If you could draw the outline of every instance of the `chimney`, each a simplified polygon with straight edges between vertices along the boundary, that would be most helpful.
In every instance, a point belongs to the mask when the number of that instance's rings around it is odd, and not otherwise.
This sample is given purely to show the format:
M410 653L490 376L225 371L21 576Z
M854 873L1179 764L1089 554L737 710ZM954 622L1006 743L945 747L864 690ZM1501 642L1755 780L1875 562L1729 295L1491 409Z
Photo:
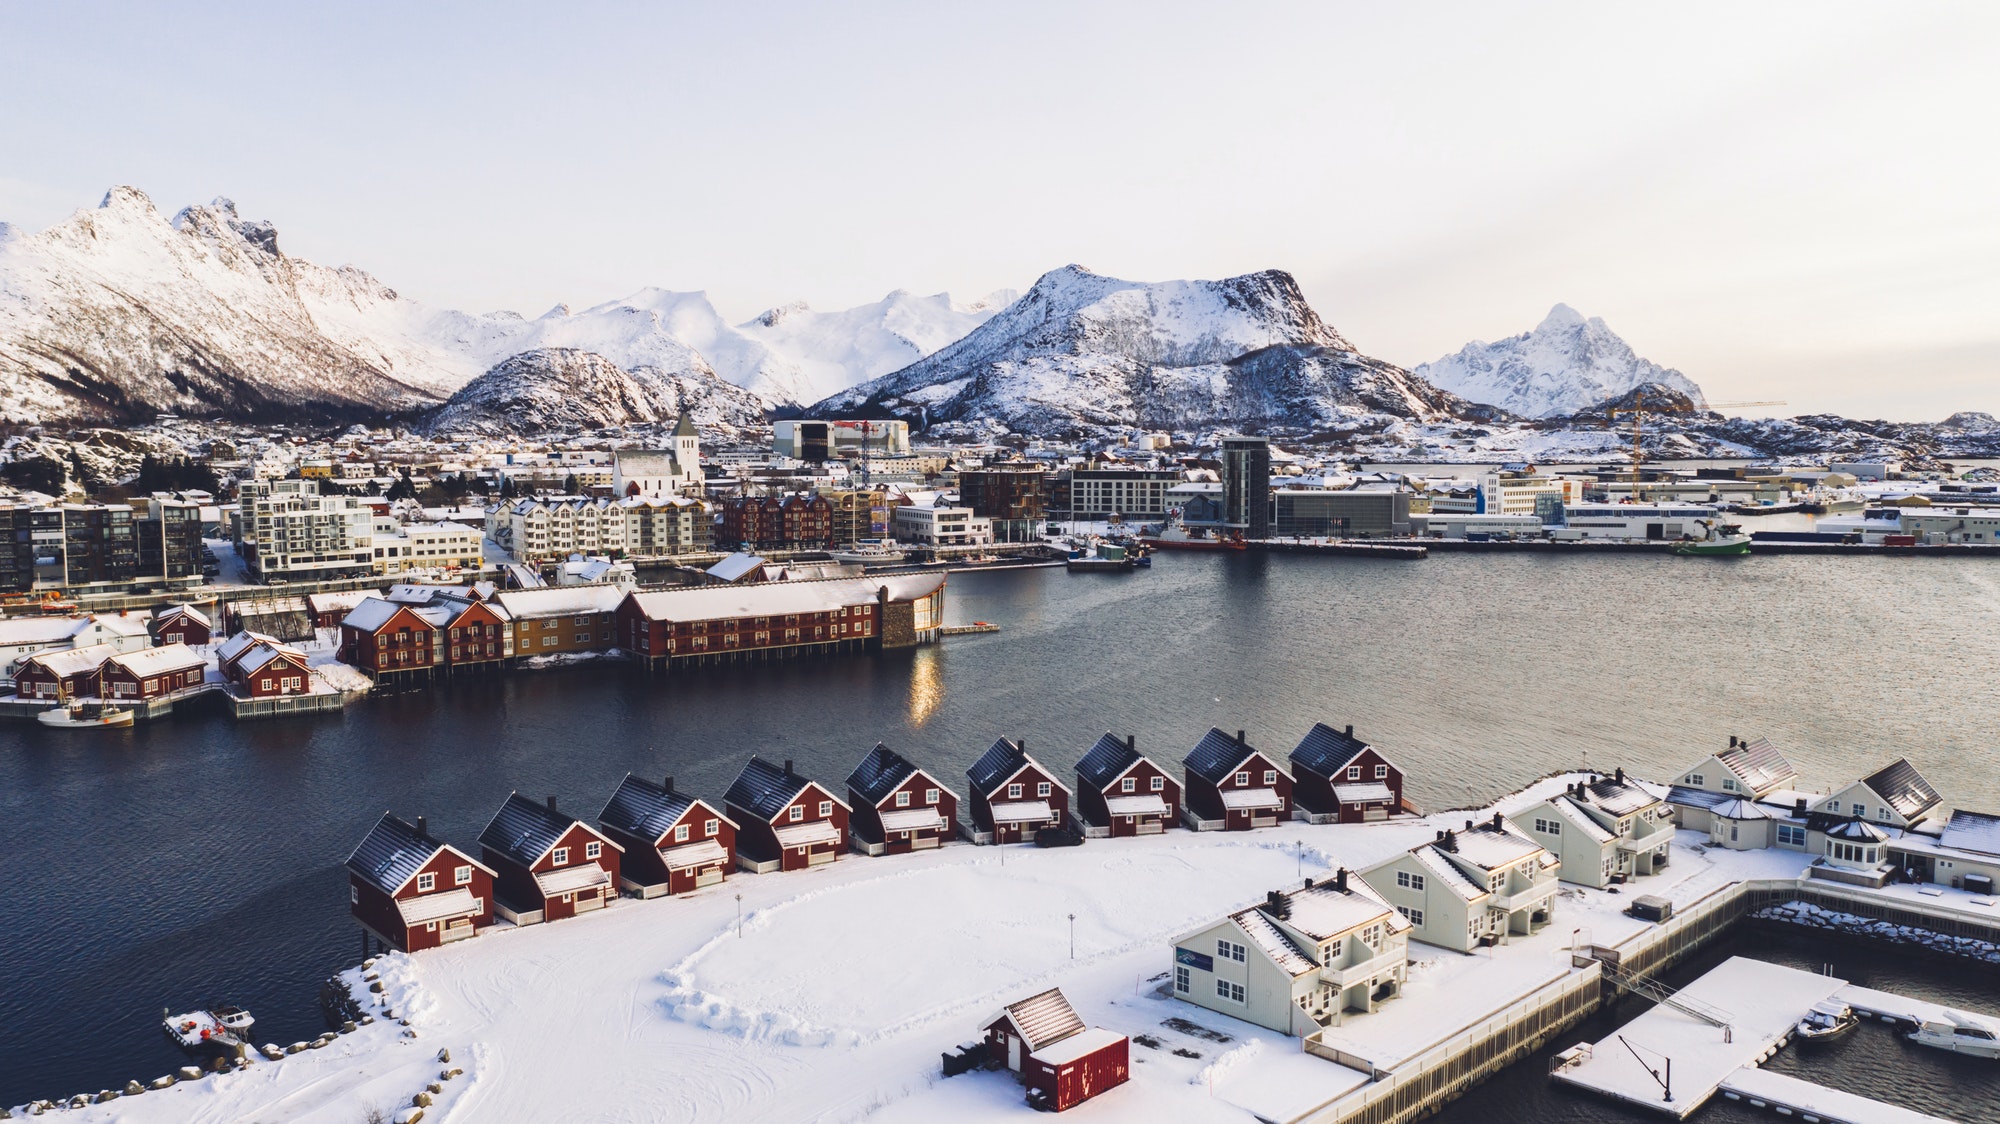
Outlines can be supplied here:
M1314 878L1308 877L1303 880L1303 889L1311 889L1314 884Z
M670 795L674 793L674 776L670 774L664 778L662 786L664 792Z
M1350 739L1353 737L1353 732L1354 728L1351 723L1346 725L1344 732L1344 736Z
M1802 817L1807 813L1807 801L1805 797L1796 797L1794 807L1794 815Z
M1335 889L1340 892L1346 893L1348 889L1348 872L1346 868L1342 867L1336 870L1335 881Z
M785 776L789 778L794 775L794 763L793 759L785 759L783 765L783 771Z
M1625 778L1622 767L1618 767L1614 774L1616 783L1622 786L1625 782Z
M1473 819L1468 818L1464 822L1464 830L1469 831L1474 830L1475 822Z
M1246 732L1240 729L1236 732L1235 741L1236 745L1240 748L1245 745Z
M1491 829L1497 832L1502 830L1503 817L1501 813L1496 811L1493 816L1491 823Z
M1457 844L1455 832L1447 830L1444 837L1443 846L1446 851L1457 852Z
M423 836L428 836L427 823L427 817L420 815L416 819L416 830L418 835Z
M1434 842L1441 843L1444 839L1446 833L1443 829L1439 829L1435 835Z
M1135 751L1136 743L1136 736L1128 734L1125 739L1125 748L1130 752Z
M1729 736L1729 748L1735 748L1738 744L1738 739L1736 735L1733 734Z
M551 812L557 812L557 798L553 794L546 797L547 809Z

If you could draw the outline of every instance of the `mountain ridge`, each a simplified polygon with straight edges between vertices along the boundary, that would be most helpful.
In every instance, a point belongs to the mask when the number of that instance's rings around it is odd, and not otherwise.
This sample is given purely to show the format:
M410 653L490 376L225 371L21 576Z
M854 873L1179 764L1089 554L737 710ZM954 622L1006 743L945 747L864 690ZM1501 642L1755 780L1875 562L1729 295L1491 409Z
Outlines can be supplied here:
M1412 369L1412 373L1460 397L1530 418L1559 417L1577 413L1650 383L1668 387L1705 406L1701 387L1680 372L1642 358L1600 318L1586 318L1566 304L1557 303L1533 330L1492 342L1473 340L1456 352Z

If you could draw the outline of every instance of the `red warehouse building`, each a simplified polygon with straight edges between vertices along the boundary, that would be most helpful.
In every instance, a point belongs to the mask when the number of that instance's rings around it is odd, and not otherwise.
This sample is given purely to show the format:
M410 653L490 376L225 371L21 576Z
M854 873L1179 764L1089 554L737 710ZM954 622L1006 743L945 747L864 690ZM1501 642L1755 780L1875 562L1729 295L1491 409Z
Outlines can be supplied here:
M1161 833L1173 825L1178 814L1182 787L1162 767L1136 750L1136 739L1130 735L1121 739L1107 732L1080 760L1076 768L1078 815L1088 826L1090 834L1121 837Z
M702 799L676 791L672 776L657 784L629 773L598 817L599 827L624 849L620 867L620 888L644 898L686 893L701 887L723 883L735 862L737 824Z
M386 812L347 860L351 912L367 933L388 946L410 953L471 937L492 923L494 870L429 834L423 816L414 825Z
M739 864L762 873L777 870L792 871L837 860L847 846L850 807L824 787L797 774L790 758L781 767L754 755L731 785L725 797L726 810L738 826L737 844Z
M15 670L15 691L18 698L46 700L75 699L97 696L102 665L112 656L118 654L115 645L106 643L81 647L41 651L22 659Z
M956 834L957 795L931 775L879 742L846 779L853 810L850 826L857 847L872 855L902 853L941 846Z
M1029 1104L1039 1109L1061 1112L1128 1081L1130 1073L1129 1042L1125 1036L1100 1028L1087 1027L1059 989L1053 989L1010 1005L985 1025L985 1040L990 1059L1003 1062L1027 1086Z
M204 682L207 665L205 659L182 642L109 657L101 666L99 672L101 697L111 700L148 700L170 695L185 688L198 686Z
M483 858L496 871L497 913L518 924L560 920L602 908L618 895L622 847L587 823L559 811L552 795L541 805L515 792L510 795L479 837Z

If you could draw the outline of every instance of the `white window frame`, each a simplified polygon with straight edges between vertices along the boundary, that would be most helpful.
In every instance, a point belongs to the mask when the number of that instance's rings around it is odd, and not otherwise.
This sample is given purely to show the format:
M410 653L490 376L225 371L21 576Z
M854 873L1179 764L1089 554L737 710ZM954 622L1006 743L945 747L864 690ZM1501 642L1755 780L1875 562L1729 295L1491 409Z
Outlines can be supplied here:
M552 864L558 867L568 865L570 849L566 847L555 848L552 854Z
M456 866L454 873L454 885L461 886L470 884L472 880L472 868L470 864Z
M436 877L433 872L423 872L417 876L417 892L422 893L429 893L435 889Z

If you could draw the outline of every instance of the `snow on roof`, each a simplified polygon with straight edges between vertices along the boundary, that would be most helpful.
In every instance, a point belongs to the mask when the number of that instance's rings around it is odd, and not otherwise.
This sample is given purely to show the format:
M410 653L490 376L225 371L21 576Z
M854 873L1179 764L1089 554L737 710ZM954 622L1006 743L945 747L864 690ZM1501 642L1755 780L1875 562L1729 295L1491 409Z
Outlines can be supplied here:
M399 611L411 607L371 595L353 607L342 620L341 625L369 632L373 632L385 626Z
M581 585L507 591L496 594L493 599L517 619L525 619L612 612L618 608L627 593L621 587L605 585Z
M1000 1017L1008 1020L1024 1040L1031 1054L1084 1030L1084 1024L1059 988L1054 988L1005 1007Z
M1286 894L1290 914L1282 922L1317 941L1326 941L1360 927L1398 915L1395 910L1376 898L1356 888L1361 882L1360 878L1350 877L1347 890L1341 890L1330 880Z
M415 925L457 916L476 915L480 910L480 903L468 888L456 887L446 891L397 900L397 907L405 924Z
M909 831L942 828L945 822L941 814L934 807L925 807L885 811L878 814L884 831Z
M95 670L107 659L117 654L116 648L107 642L80 647L41 652L29 657L24 663L39 666L60 678L67 678Z
M1783 754L1766 739L1761 737L1753 741L1744 741L1717 754L1716 759L1732 771L1754 792L1762 792L1788 783L1796 777L1796 771Z
M712 839L705 839L698 842L660 849L658 853L669 870L676 870L726 861L729 854L719 841Z
M1850 819L1841 823L1829 826L1825 830L1826 835L1833 838L1871 843L1878 843L1888 839L1888 833L1881 828L1864 820Z
M597 862L586 862L580 865L536 873L534 877L538 887L544 896L553 896L610 884L610 874Z
M1541 846L1503 818L1497 828L1490 820L1456 833L1456 856L1489 871L1507 866L1543 850Z
M1711 814L1720 818L1743 821L1780 818L1757 802L1734 797L1711 808Z
M1669 790L1667 802L1682 806L1712 809L1733 800L1729 795L1681 785L1673 785Z
M910 602L938 591L946 582L943 573L794 581L735 586L696 587L632 594L635 606L649 620L692 621L818 612L876 602L878 590L886 590L890 601Z
M81 617L27 617L0 621L0 645L11 646L54 643L69 638L90 625L89 619Z
M268 643L259 643L240 658L237 665L247 674L252 674L263 669L280 658L287 658L302 667L307 666L307 658L302 651L285 645Z
M183 616L206 627L212 624L207 616L190 604L183 603L175 605L163 606L155 610L154 616L155 620L163 619L173 616Z
M1434 844L1425 844L1410 852L1417 861L1431 871L1448 887L1468 901L1475 900L1490 893L1486 887L1476 884L1451 862L1445 858Z
M1231 920L1247 937L1251 945L1261 951L1280 968L1294 976L1316 971L1317 964L1259 908L1250 908L1231 915Z
M1379 782L1354 784L1342 784L1334 786L1335 799L1341 803L1364 803L1393 801L1396 795L1386 784Z
M1613 777L1603 777L1585 785L1591 803L1614 817L1629 815L1658 803L1658 799L1635 783Z
M1960 809L1954 811L1939 840L1940 845L1956 849L2000 856L2000 816Z
M1272 808L1281 807L1284 801L1275 789L1267 788L1225 789L1220 795L1225 808L1235 810Z
M1039 800L995 803L990 806L991 816L996 824L1042 822L1052 819L1054 814L1050 802Z
M127 615L123 613L107 613L94 615L93 620L96 625L107 632L126 637L145 636L148 632L150 618Z
M182 642L149 648L136 652L112 656L110 661L137 676L143 677L159 675L205 665L205 659Z
M753 553L738 551L727 556L709 568L705 573L724 582L734 582L763 566L766 560Z
M1111 796L1106 798L1107 809L1111 815L1165 815L1171 813L1164 799L1158 794L1146 794L1123 796Z
M386 811L350 855L346 863L349 870L385 893L393 894L411 879L445 844Z
M1600 844L1609 842L1616 838L1614 833L1604 828L1581 808L1568 795L1558 795L1549 801L1550 806L1560 814L1564 820L1585 836Z
M1031 1057L1044 1064L1054 1066L1066 1065L1104 1048L1126 1041L1125 1036L1106 1029L1093 1027L1085 1029L1061 1039L1050 1045L1031 1052Z
M782 848L796 848L825 843L839 843L840 831L832 821L814 821L805 823L784 825L774 828L773 833Z

